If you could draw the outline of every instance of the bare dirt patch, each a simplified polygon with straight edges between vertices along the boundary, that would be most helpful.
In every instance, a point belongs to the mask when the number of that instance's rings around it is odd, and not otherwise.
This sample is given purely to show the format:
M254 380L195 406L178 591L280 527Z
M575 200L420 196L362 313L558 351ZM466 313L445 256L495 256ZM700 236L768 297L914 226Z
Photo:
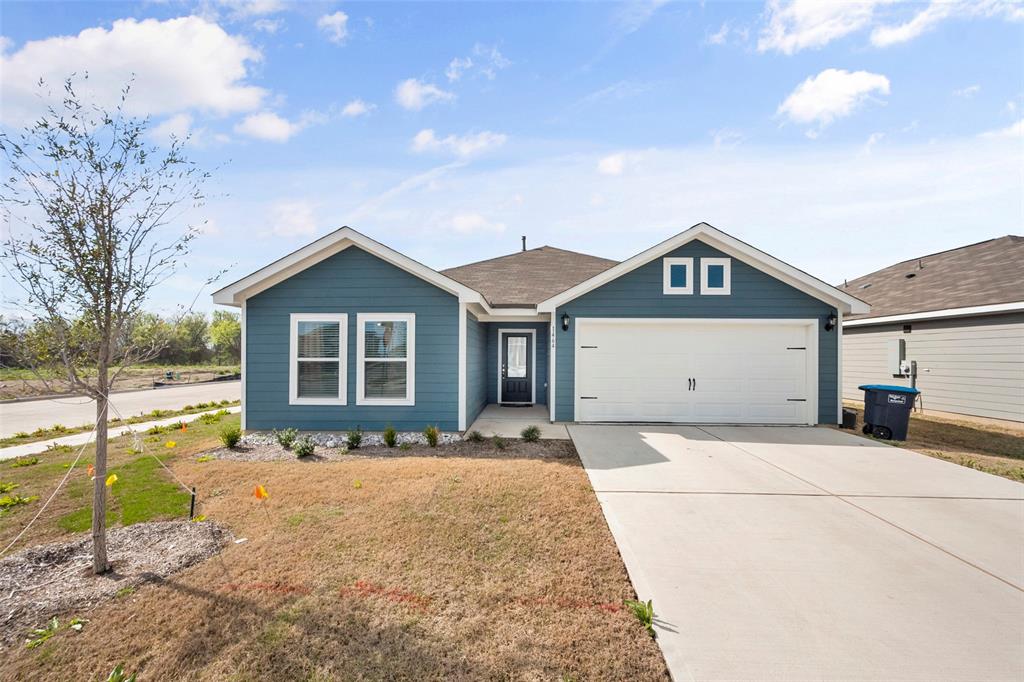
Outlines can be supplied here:
M43 626L51 617L89 609L133 589L146 581L168 577L217 553L230 539L230 534L219 525L209 522L168 521L138 524L111 530L108 535L109 554L112 570L99 577L91 572L91 537L83 534L74 540L33 547L0 560L0 644L7 646L20 644L31 628Z
M576 458L577 454L571 441L553 440L530 442L517 439L502 439L503 446L499 447L491 439L480 442L458 441L433 447L423 444L391 448L384 446L361 447L356 449L318 447L313 455L300 459L292 452L275 443L267 443L243 445L235 448L222 448L200 455L224 460L258 462L287 461L315 462L320 461L344 461L406 457L422 457L439 458L462 457L492 459L514 459L518 458L549 459Z

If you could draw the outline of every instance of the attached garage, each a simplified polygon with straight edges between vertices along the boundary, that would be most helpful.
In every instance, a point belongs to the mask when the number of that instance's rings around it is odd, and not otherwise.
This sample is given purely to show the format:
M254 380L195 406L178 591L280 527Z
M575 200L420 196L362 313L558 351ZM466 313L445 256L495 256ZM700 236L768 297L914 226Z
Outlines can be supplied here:
M817 319L759 319L583 318L576 320L576 347L575 416L580 422L652 422L768 424L816 424L817 413Z

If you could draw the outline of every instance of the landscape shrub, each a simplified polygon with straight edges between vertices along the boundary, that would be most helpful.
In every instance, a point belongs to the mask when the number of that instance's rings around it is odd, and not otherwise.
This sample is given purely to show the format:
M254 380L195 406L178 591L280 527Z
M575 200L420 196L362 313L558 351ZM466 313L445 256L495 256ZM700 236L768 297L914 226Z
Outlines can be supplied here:
M539 427L535 425L530 425L523 429L520 434L522 439L527 442L537 442L540 438L541 432Z
M484 440L484 436L481 432L477 430L473 430L466 435L465 440L476 443L480 443Z
M301 458L313 455L315 451L315 443L307 436L293 442L292 450L298 458Z
M356 429L351 429L347 432L346 441L349 449L351 450L358 449L362 443L363 435L361 427L357 425Z
M652 638L656 637L656 633L653 627L654 610L651 599L645 602L634 600L626 600L625 604L644 627Z
M392 448L397 444L397 432L392 425L388 425L383 432L383 441L387 447Z
M287 450L291 448L298 436L298 430L295 428L286 428L280 431L274 430L273 435L280 446Z
M492 442L496 449L503 450L507 445L506 440L496 434L492 439Z
M412 443L406 442L404 442L399 445L399 450L403 451L407 451L411 450L413 446Z
M219 436L224 445L229 448L233 448L240 442L242 434L239 425L227 425L221 429Z
M425 428L423 433L430 447L437 447L440 437L440 431L435 425L429 425Z

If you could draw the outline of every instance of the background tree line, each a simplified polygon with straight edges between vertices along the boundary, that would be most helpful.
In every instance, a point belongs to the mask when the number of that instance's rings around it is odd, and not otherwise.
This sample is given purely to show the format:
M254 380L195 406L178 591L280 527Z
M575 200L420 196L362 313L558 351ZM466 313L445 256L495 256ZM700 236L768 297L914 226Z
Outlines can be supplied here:
M127 329L125 342L134 347L154 349L154 353L146 362L164 365L190 365L212 363L231 365L240 363L241 341L241 328L238 314L217 310L211 316L195 312L173 317L164 317L154 313L144 312L137 315ZM28 323L0 318L0 367L19 368L46 366L63 352L46 320ZM91 333L88 325L83 322L72 325L67 340L73 345L88 346Z

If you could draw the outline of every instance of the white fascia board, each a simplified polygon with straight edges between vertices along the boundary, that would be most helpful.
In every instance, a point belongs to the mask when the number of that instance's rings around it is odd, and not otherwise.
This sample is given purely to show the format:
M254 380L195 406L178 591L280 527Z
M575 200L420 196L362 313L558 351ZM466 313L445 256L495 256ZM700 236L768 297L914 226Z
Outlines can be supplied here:
M849 320L843 320L843 326L847 328L892 323L909 322L917 320L924 320L1014 312L1024 310L1024 301L1007 303L946 309L932 311Z
M313 265L354 245L393 265L458 297L460 303L477 303L490 312L490 307L480 293L348 227L343 227L219 290L213 294L213 303L240 307L241 301Z
M647 263L696 239L700 239L709 245L766 273L813 297L836 306L841 311L848 314L866 313L870 311L870 306L862 301L705 223L700 223L685 231L541 303L537 307L538 312L554 312L557 307L632 271Z

